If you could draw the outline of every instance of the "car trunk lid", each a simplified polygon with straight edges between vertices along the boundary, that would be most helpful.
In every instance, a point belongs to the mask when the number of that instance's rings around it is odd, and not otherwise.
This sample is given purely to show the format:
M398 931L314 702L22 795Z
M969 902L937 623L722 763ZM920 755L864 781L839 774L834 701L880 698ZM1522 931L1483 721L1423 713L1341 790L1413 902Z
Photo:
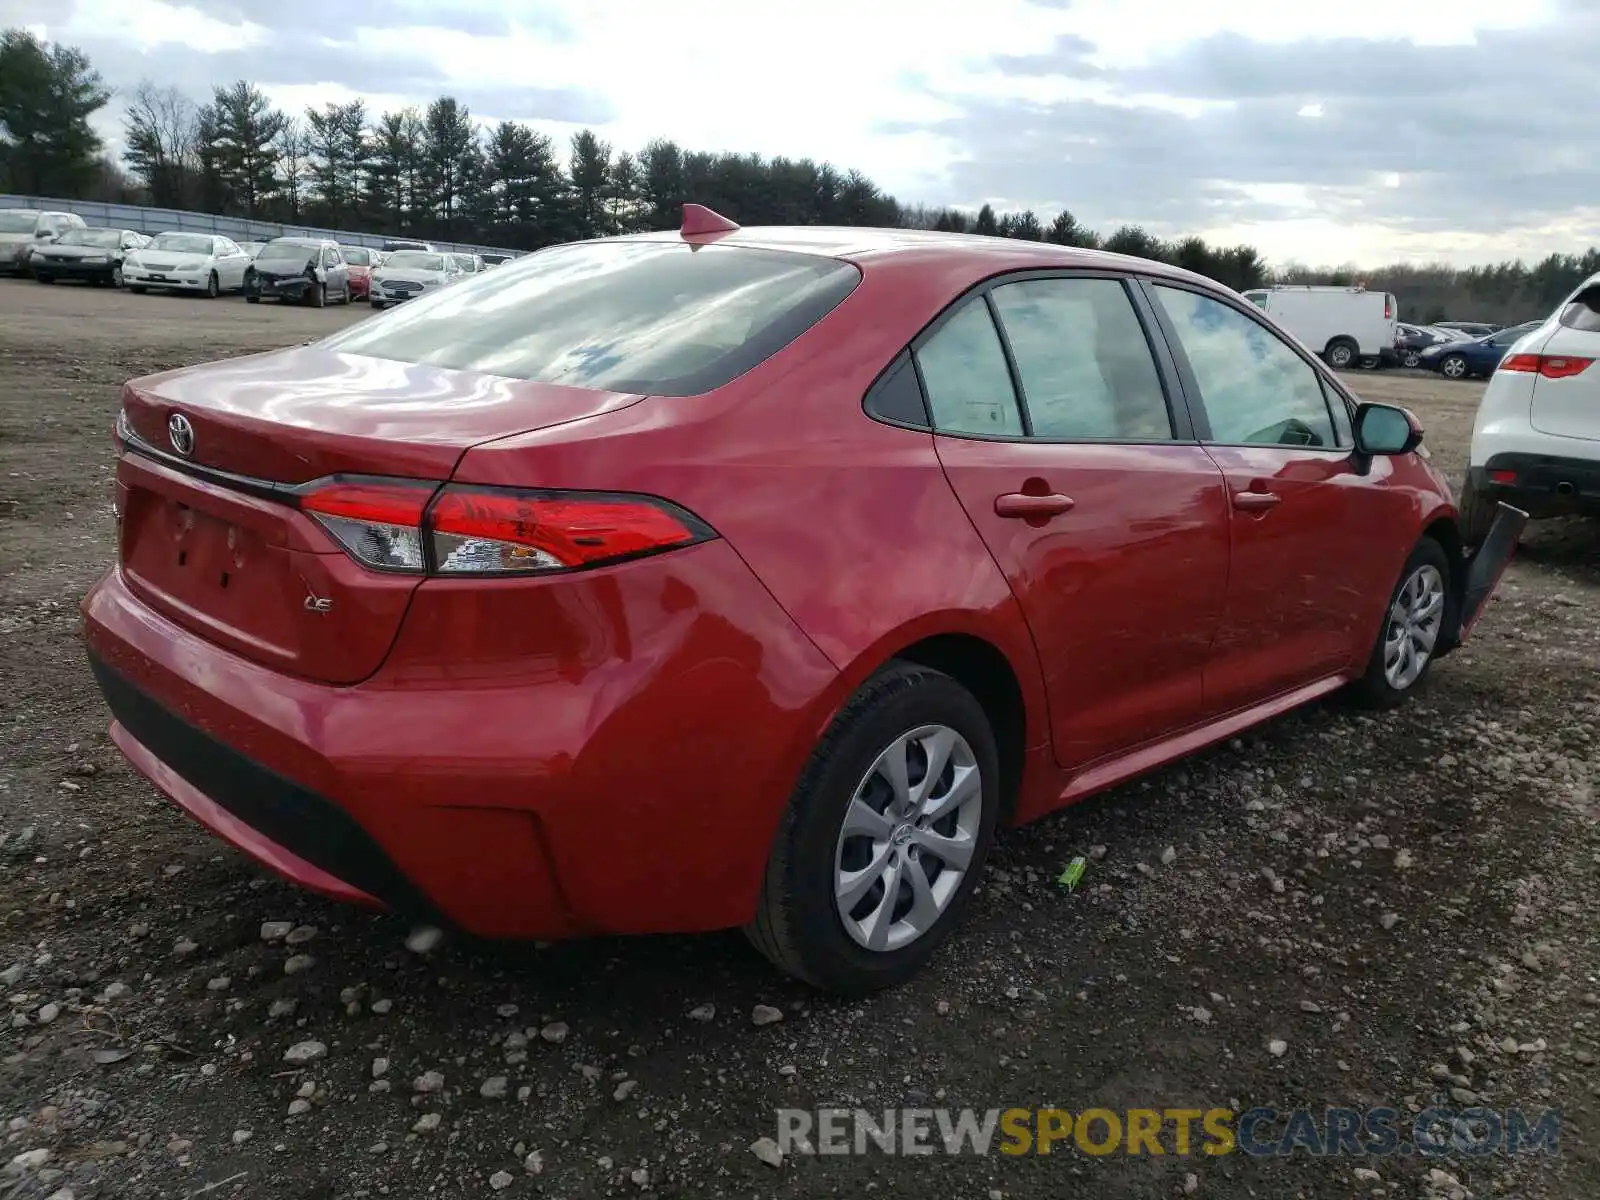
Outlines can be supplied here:
M330 683L355 683L377 670L394 638L420 574L371 570L353 561L298 502L305 484L334 475L413 478L421 489L449 478L463 451L479 443L589 417L638 402L641 396L528 382L300 347L136 380L125 387L121 432L128 445L117 472L121 565L131 587L169 619L253 661Z

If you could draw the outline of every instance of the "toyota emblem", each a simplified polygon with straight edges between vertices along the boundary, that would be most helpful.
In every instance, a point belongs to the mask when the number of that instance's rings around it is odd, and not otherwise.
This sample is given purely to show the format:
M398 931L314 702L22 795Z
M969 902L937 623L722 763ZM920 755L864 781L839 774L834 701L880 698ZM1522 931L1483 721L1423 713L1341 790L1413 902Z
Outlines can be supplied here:
M174 450L184 457L190 456L194 450L195 434L191 423L183 414L175 413L169 417L168 424L169 439Z

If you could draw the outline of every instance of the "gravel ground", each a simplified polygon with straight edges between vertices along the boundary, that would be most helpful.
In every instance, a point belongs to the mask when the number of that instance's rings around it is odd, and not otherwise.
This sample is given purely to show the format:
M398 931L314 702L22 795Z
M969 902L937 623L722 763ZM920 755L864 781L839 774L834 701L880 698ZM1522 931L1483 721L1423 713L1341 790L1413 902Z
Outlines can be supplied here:
M1600 537L1585 523L1536 526L1470 646L1441 664L1424 696L1381 718L1324 704L1003 838L969 924L916 982L861 1004L823 999L777 977L736 935L409 950L403 924L310 897L258 871L163 801L119 759L79 646L78 599L113 556L110 429L121 381L134 374L303 340L363 315L364 309L312 311L0 281L0 983L0 1198L557 1196L884 1196L1585 1197L1600 1195L1595 1122L1600 1081L1600 948L1592 932L1600 864L1595 787L1600 756ZM783 1106L1354 1107L1464 1105L1563 1110L1557 1156L1360 1159L1142 1156L790 1157L775 1168L750 1151ZM1394 373L1353 377L1365 396L1409 404L1428 424L1431 451L1458 473L1480 387ZM1078 853L1093 860L1074 894L1053 881Z

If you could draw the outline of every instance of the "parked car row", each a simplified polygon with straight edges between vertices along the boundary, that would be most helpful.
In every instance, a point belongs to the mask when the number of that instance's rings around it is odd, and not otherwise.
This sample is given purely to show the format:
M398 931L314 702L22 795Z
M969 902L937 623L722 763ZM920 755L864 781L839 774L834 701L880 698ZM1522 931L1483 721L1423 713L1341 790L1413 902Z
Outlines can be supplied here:
M90 227L76 214L21 209L0 211L0 272L31 274L42 284L71 279L126 289L139 295L151 291L188 291L215 297L225 292L241 292L250 304L267 298L316 306L372 299L374 308L384 308L504 263L511 255L444 252L425 242L394 239L378 250L311 236L285 236L266 242L238 242L222 235L170 230L152 236L131 230Z

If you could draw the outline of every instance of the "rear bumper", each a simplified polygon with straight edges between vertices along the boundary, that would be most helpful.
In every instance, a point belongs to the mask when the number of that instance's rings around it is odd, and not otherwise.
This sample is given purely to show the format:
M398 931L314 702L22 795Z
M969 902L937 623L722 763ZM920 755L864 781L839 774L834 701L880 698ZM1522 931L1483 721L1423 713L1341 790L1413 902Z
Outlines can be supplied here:
M201 639L145 605L114 568L84 599L85 640L115 722L113 736L138 771L211 830L294 882L345 900L425 912L482 937L539 937L712 929L741 924L753 913L771 841L795 779L835 703L836 670L791 622L725 542L714 543L569 579L492 584L423 583L384 668L359 686L326 685L259 666Z
M1600 515L1600 457L1590 459L1522 452L1504 452L1490 455L1485 463L1468 469L1474 487L1492 499L1513 505L1537 519L1568 515ZM1515 472L1515 479L1509 482L1496 482L1495 474Z

